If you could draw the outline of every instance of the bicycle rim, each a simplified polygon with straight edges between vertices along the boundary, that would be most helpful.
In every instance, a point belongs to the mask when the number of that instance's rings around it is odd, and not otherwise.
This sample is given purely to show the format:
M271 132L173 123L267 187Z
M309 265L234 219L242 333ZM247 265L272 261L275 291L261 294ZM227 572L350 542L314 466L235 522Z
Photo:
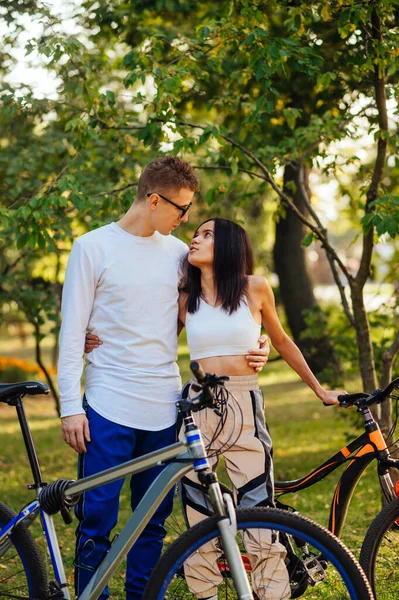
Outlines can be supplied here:
M31 599L44 600L47 596L47 577L41 555L28 529L21 524L0 548L0 599L26 600ZM8 507L0 502L0 527L8 522L13 518L14 514Z
M306 519L280 511L265 509L238 510L238 532L237 539L255 598L261 600L284 600L288 598L301 597L309 599L343 600L347 598L353 600L372 598L371 589L353 557L340 542L325 530ZM190 530L169 548L153 572L142 600L189 600L217 595L218 599L233 600L238 598L228 566L223 556L216 519L208 519ZM316 585L312 585L311 579L321 581Z

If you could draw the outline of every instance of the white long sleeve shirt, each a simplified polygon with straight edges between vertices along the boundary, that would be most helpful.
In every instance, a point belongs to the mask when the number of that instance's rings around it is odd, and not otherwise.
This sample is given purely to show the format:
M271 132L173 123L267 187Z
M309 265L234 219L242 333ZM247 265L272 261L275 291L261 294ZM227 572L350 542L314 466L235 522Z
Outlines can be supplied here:
M61 396L62 416L83 413L80 388L83 369L83 351L86 331L97 334L104 343L87 355L85 391L89 405L102 416L114 422L136 428L155 431L171 426L177 417L175 403L179 394L181 382L176 362L177 351L178 288L181 260L188 250L185 244L173 236L164 236L157 232L149 237L134 236L124 231L115 222L86 234L75 241L68 261L62 299L62 323L60 335L60 353L58 369L58 382Z

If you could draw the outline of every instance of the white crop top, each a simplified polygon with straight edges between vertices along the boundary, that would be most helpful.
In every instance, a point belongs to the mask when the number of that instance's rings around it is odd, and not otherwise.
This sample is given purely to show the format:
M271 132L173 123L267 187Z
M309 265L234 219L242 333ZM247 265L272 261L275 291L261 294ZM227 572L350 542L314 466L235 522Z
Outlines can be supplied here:
M190 358L194 360L198 359L218 356L241 355L247 354L249 349L259 348L258 339L260 335L261 325L255 322L245 298L241 301L239 308L230 315L221 306L213 307L201 299L198 310L192 314L187 312L186 319L186 325L187 340L190 353Z

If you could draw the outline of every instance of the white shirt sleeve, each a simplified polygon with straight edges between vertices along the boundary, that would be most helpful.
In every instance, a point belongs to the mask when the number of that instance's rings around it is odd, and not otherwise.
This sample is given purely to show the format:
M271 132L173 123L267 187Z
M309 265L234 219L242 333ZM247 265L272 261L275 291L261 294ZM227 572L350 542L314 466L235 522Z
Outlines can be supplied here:
M81 392L80 388L83 369L83 359L85 336L93 306L97 281L95 270L93 264L81 243L77 240L73 246L68 262L63 290L61 311L62 315L62 321L60 335L60 347L58 367L58 383L62 408L61 417L84 413L82 406Z

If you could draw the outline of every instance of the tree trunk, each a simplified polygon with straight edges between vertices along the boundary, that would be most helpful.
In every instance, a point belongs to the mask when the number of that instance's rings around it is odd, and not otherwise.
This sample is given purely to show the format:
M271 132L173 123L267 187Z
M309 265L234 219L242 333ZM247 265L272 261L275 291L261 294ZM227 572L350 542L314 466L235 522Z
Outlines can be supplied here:
M399 349L399 331L397 331L394 341L383 356L383 364L381 378L381 387L384 388L392 381L392 368L394 360ZM380 425L387 443L388 444L392 443L392 438L389 434L393 423L392 416L392 401L390 397L381 404L381 421ZM390 469L391 478L396 487L399 480L399 475L397 469ZM399 451L398 444L394 444L390 449L390 452L393 457L398 458Z
M375 368L375 363L368 318L364 304L363 293L363 286L359 286L356 282L351 282L351 293L353 312L356 325L356 332L358 352L358 358L359 366L362 382L363 390L368 393L374 391L378 386L377 378ZM379 422L381 417L381 409L380 405L375 405L370 408L373 415Z
M57 367L59 352L59 330L61 323L60 315L61 311L62 289L62 285L59 281L59 277L61 265L60 254L58 251L57 258L54 288L54 292L58 299L57 324L58 326L53 338L52 359L52 365L55 370Z
M397 331L394 341L383 356L383 363L381 377L381 387L384 388L392 381L392 368L394 360L399 349L399 331ZM381 406L381 427L385 436L387 436L392 426L392 401L389 397Z
M46 378L47 383L52 393L54 398L56 411L59 417L61 416L61 408L59 396L55 387L54 383L43 362L41 354L40 339L41 339L40 328L37 322L33 322L34 327L35 331L36 357L36 361L44 373Z
M273 254L276 272L279 278L281 299L286 313L288 324L295 342L301 350L313 372L318 373L326 369L332 369L335 376L340 376L340 369L338 360L328 337L323 333L311 338L302 339L301 335L307 327L305 320L305 311L318 309L318 305L314 296L312 283L307 269L305 252L302 242L305 233L304 226L293 212L290 207L286 205L286 216L281 218L276 225L276 236ZM285 167L284 178L284 191L292 197L296 206L302 213L306 214L305 203L298 182L300 168L290 165ZM304 167L304 182L307 187L309 176L309 169ZM323 332L323 316L319 311L320 328ZM292 192L292 184L295 188L295 193Z

